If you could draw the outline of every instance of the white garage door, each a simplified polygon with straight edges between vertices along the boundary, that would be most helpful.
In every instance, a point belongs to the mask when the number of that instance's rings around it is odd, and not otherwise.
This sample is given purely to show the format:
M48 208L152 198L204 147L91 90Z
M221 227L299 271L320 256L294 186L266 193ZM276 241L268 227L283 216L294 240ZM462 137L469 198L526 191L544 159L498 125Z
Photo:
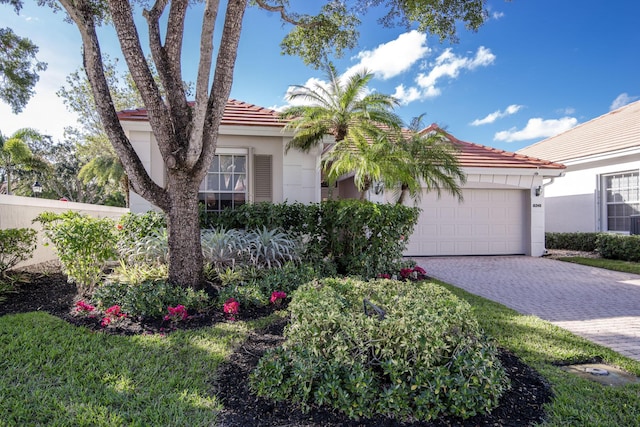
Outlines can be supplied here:
M501 255L526 254L527 230L529 222L525 213L525 192L521 190L510 190L468 189L463 191L464 201L458 203L458 199L444 194L439 200L434 192L423 195L420 205L422 212L404 255L413 256L475 255Z

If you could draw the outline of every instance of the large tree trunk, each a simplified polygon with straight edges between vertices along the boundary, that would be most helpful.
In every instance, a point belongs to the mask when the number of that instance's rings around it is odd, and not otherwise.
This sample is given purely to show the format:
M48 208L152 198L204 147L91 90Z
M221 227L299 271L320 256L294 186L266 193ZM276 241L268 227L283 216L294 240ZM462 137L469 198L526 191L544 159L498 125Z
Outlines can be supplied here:
M179 285L199 288L203 281L203 256L201 246L198 201L197 193L199 187L193 184L194 180L188 174L172 172L168 177L168 187L173 191L169 192L171 199L168 210L165 212L167 216L169 257L169 281Z

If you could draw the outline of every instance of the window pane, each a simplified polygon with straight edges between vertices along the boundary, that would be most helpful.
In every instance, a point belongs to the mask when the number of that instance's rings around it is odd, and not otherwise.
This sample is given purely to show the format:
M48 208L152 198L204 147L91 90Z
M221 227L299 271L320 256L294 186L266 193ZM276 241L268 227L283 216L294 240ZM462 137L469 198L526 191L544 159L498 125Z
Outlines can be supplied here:
M238 173L245 173L246 171L246 156L235 156L235 172Z
M634 215L639 212L640 204L640 193L639 176L638 172L628 172L614 175L605 176L603 180L603 184L607 206L607 230L624 232L630 230L630 215Z
M218 191L219 189L219 175L217 174L209 173L207 176L207 191Z

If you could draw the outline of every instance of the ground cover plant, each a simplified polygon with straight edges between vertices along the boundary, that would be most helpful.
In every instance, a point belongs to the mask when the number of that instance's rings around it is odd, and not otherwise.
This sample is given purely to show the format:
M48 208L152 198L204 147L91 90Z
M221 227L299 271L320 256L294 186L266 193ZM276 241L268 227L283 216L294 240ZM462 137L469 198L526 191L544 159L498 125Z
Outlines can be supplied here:
M452 415L463 419L489 412L497 406L500 397L510 386L497 356L497 349L484 337L470 311L470 307L439 286L384 280L366 282L352 279L326 279L311 282L296 290L290 305L291 320L285 331L286 340L282 346L264 356L252 376L252 385L257 394L279 401L295 401L305 410L311 405L327 405L355 419L378 414L397 420L432 420L444 415Z

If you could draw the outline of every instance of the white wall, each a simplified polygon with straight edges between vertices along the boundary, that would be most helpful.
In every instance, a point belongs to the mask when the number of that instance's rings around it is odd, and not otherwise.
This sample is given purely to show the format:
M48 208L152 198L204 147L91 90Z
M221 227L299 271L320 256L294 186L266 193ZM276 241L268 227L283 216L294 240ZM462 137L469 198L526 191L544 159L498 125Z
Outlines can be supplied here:
M601 175L640 169L640 157L636 155L616 158L599 158L589 159L585 161L567 162L565 176L558 178L545 188L546 213L545 218L546 230L550 232L598 232L606 229L607 224L603 225L603 212L599 202L598 183Z
M292 149L285 153L286 143L292 138L282 133L279 128L273 129L268 128L236 126L232 127L221 127L217 144L217 148L245 148L255 155L271 155L273 162L273 203L296 202L308 203L321 202L320 149L312 150L308 153ZM165 168L155 138L151 132L148 123L128 122L122 122L127 134L146 169L155 182L162 186L165 182ZM157 208L140 196L132 192L130 203L132 212L145 212Z
M20 263L18 267L30 265L58 259L52 247L43 245L44 239L41 224L32 222L42 212L62 213L72 211L97 217L107 217L116 219L129 212L130 209L71 202L63 202L54 200L6 195L0 195L0 229L19 228L31 228L38 231L38 245L31 259Z

